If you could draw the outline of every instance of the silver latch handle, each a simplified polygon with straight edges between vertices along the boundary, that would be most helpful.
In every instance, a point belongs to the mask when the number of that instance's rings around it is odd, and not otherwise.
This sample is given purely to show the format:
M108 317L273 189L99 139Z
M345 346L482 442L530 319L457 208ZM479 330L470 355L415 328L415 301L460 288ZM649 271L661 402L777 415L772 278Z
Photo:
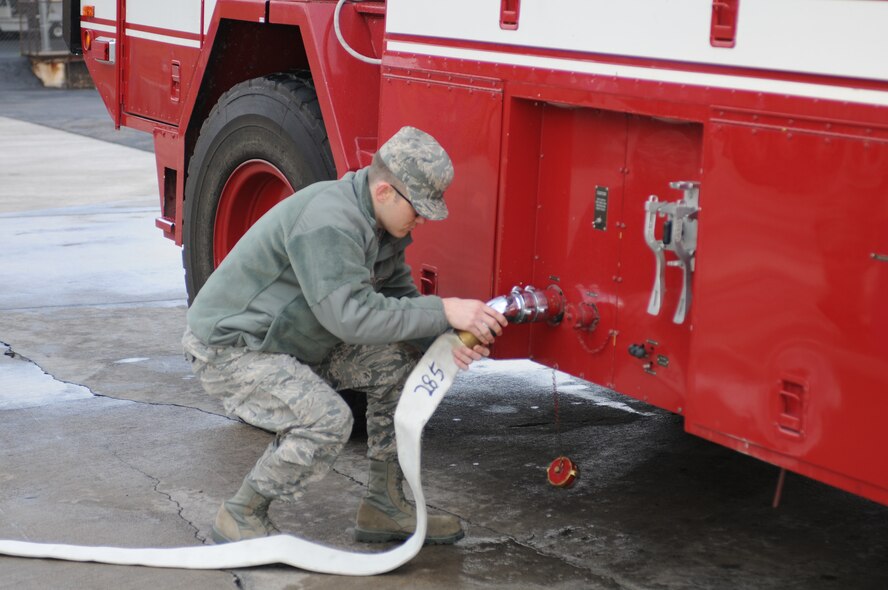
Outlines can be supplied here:
M645 241L654 254L656 265L654 283L649 300L647 313L651 315L658 315L661 309L666 265L663 242L655 238L656 218L661 206L656 195L651 195L645 205L646 216L645 223Z
M665 290L665 266L681 267L682 273L682 289L673 318L674 323L681 324L685 321L690 307L692 295L691 283L694 270L697 238L697 219L699 212L699 183L694 181L679 181L670 183L670 187L683 192L682 200L674 202L660 202L656 195L651 195L645 205L645 226L644 231L645 241L654 254L656 263L655 276L647 311L650 315L659 315ZM664 226L664 235L662 240L657 239L655 233L657 217L665 217L667 222ZM677 259L667 263L665 257L666 249L675 252Z

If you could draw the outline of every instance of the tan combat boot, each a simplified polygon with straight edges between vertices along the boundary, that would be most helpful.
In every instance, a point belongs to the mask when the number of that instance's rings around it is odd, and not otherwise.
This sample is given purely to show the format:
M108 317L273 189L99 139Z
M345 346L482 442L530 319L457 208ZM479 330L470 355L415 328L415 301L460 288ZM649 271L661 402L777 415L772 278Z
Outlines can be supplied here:
M245 480L236 494L231 498L223 503L218 512L212 530L212 538L217 543L225 543L260 537L268 536L279 532L270 520L267 513L270 504L272 500L260 494Z
M359 507L356 520L355 539L362 542L383 542L407 539L414 532L416 524L415 507L406 500L402 487L403 475L397 462L370 461L368 490ZM428 527L425 544L453 544L465 535L458 518L448 515L429 515L428 520Z

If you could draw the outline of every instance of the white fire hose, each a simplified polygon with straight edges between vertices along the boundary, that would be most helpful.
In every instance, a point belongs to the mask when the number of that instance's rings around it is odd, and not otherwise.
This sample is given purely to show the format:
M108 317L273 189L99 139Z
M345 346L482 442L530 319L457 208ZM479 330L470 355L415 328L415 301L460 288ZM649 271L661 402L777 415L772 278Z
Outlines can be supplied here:
M283 564L309 571L321 573L358 576L381 574L395 569L412 559L423 545L427 530L427 511L420 479L422 430L447 392L459 370L453 359L452 349L462 345L456 333L447 333L436 339L407 380L394 416L399 462L416 501L416 531L402 545L382 553L359 553L341 550L314 543L289 535L279 535L225 544L175 548L127 548L36 543L0 539L0 555L153 567L193 569L229 569L274 564Z

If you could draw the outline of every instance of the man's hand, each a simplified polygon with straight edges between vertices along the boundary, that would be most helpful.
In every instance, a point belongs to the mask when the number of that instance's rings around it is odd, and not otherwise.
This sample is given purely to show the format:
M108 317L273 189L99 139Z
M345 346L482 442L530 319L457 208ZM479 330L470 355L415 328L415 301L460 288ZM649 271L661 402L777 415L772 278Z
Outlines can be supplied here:
M476 360L489 356L491 350L479 344L470 349L465 346L459 346L453 350L453 358L458 367L463 370L468 370L470 364Z
M500 313L479 300L474 300L454 298L444 298L443 302L445 315L449 323L454 329L467 331L473 334L483 345L489 345L493 343L496 337L502 334L502 327L508 324L506 318Z
M470 363L490 355L489 347L502 332L502 328L508 324L506 318L499 312L488 306L483 301L455 298L444 298L443 302L445 315L449 323L454 329L468 331L482 343L471 348L463 346L454 350L454 360L460 368L467 369Z

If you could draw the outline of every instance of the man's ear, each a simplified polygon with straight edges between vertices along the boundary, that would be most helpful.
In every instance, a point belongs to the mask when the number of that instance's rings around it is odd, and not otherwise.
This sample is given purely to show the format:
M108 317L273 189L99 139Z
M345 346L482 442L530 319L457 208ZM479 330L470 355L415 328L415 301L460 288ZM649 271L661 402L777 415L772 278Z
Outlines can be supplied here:
M385 203L390 197L390 193L394 191L389 191L389 185L384 182L377 182L371 189L372 196L374 201L381 204Z

